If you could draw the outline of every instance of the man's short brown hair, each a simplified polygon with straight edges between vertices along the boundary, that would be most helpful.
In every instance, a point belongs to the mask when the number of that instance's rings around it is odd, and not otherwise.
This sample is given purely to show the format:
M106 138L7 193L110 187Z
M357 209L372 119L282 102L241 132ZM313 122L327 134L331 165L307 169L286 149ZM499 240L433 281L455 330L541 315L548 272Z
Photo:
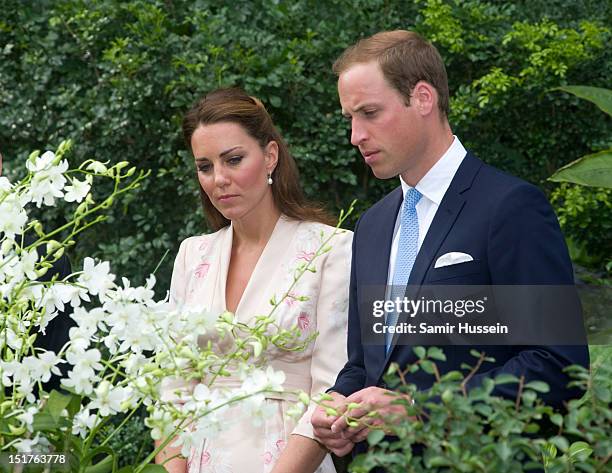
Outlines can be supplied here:
M438 96L438 107L443 116L447 117L449 112L449 100L448 81L445 67L442 59L436 48L417 33L403 30L380 32L372 36L362 39L352 46L346 49L333 65L333 72L338 76L355 64L369 62L374 60L378 61L385 78L409 103L412 91L417 82L424 81L430 84L436 89Z

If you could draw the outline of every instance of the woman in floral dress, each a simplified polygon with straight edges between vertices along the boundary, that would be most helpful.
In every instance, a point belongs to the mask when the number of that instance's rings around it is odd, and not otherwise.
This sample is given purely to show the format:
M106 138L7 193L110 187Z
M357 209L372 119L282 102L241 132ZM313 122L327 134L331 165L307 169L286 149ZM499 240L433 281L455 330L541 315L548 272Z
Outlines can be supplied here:
M207 308L213 313L232 312L240 322L249 322L253 316L270 313L270 297L284 294L293 282L294 271L301 262L310 262L323 240L334 232L330 219L322 209L306 202L300 188L296 164L262 103L238 89L221 89L207 95L188 112L183 121L184 137L194 156L203 207L209 223L217 231L211 234L191 237L183 241L175 261L170 296L174 303ZM270 366L285 373L286 379L283 386L286 391L302 390L313 395L323 392L331 386L346 360L347 308L352 232L342 231L331 239L331 250L314 259L315 272L306 272L275 312L279 325L288 329L297 324L305 337L318 332L318 336L301 352L272 351L267 354ZM313 406L299 419L290 418L286 413L296 400L285 395L270 396L265 399L266 416L257 423L241 417L240 408L235 406L227 415L229 425L222 432L193 449L188 460L174 459L165 464L169 472L220 473L335 473L332 460L323 447L315 441L310 422ZM237 375L217 380L215 386L239 387L241 382ZM223 340L213 340L218 350L228 349ZM169 394L177 385L166 385L163 389ZM175 453L167 449L166 455Z

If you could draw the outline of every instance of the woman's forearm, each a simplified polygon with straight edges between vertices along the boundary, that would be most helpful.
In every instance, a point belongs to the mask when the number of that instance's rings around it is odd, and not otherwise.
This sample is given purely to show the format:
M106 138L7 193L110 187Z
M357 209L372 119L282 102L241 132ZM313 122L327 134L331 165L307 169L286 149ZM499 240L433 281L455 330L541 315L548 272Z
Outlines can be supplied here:
M313 439L295 434L289 436L286 448L283 451L279 459L273 468L272 473L313 473L321 463L327 452L325 448Z

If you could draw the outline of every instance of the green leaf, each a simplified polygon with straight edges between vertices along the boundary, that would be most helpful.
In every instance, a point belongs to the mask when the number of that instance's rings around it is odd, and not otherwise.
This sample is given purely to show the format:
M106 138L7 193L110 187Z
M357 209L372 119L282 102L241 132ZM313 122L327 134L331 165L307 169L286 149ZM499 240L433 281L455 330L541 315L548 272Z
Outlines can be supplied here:
M388 375L390 375L395 373L398 371L399 365L396 363L391 363L386 373Z
M505 462L510 458L512 454L512 450L508 444L507 442L500 442L496 445L495 450L499 457Z
M424 347L420 346L417 346L413 348L413 351L419 359L421 359L425 358L426 354L426 350Z
M470 351L470 355L476 358L480 358L482 353L474 349L471 349Z
M427 468L431 468L444 466L448 466L452 464L452 462L448 459L441 456L435 456L426 460L426 464Z
M429 347L427 351L427 356L432 359L440 361L446 361L446 357L444 353L441 348L435 347Z
M117 463L117 457L113 449L107 446L101 446L88 451L86 456L82 459L83 465L91 465L85 468L85 473L106 473L112 471L116 471ZM100 461L92 465L91 463L93 460L98 458L102 453L107 455Z
M524 391L522 395L522 398L525 404L529 405L536 401L537 395L534 391Z
M551 416L550 417L551 422L556 425L560 427L562 426L563 422L563 416L560 414L556 413Z
M528 434L534 434L540 431L540 426L536 423L529 423L531 424L527 424L524 428L524 432Z
M67 407L68 413L71 418L75 416L79 411L81 407L82 396L81 396L74 394L70 394L70 401Z
M571 444L568 451L568 455L572 461L584 461L593 453L593 449L585 442L579 441Z
M558 452L557 448L553 443L549 442L543 447L543 453L545 466L549 463L549 459L553 459L556 458Z
M549 439L549 441L553 444L560 450L564 452L568 451L569 447L569 443L567 439L565 437L561 436L555 436Z
M584 156L558 169L548 180L558 182L567 182L586 186L612 188L612 149L608 149L600 152Z
M457 371L451 371L441 376L441 381L445 382L452 381L459 381L463 379L464 377L461 372Z
M385 436L384 431L380 430L373 430L368 434L367 441L368 439L368 444L372 446L378 444Z
M478 403L474 405L474 411L481 414L483 416L487 417L491 416L491 415L493 411L492 407L486 404L482 403Z
M482 386L486 393L489 394L494 390L495 386L495 382L490 378L484 378L482 382Z
M578 97L589 101L598 106L601 110L609 115L612 115L612 90L604 88L585 86L565 86L556 88L555 90L561 90L572 94Z
M114 461L113 456L109 455L99 462L94 465L85 468L85 473L107 473L113 471L113 465Z
M593 389L593 395L600 401L604 403L610 403L612 394L609 388L602 384L595 384L592 389Z
M424 371L429 374L434 374L435 372L434 368L434 364L432 361L428 360L424 360L420 365L423 370Z
M496 385L513 383L518 383L519 379L515 376L508 373L503 373L495 377L495 383Z
M71 402L73 396L69 395L64 395L53 389L50 394L49 398L45 406L44 411L48 412L54 420L58 421L60 417L63 410L66 409Z
M34 431L55 431L59 426L59 420L54 418L47 412L40 412L34 415L33 423L33 427Z
M538 392L545 393L549 392L550 389L547 383L540 381L531 381L525 385L525 388L530 389L531 389Z

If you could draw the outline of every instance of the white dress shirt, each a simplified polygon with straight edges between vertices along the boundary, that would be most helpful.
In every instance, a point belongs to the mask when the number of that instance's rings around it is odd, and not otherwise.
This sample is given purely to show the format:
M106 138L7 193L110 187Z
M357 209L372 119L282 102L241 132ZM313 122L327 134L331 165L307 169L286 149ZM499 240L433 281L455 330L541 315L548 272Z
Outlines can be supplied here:
M416 206L419 228L419 235L417 249L420 250L422 244L442 200L455 174L467 152L458 138L455 135L452 144L442 156L417 184L416 189L423 195ZM400 227L403 202L397 214L389 260L388 279L388 285L392 283L401 231ZM399 176L404 198L411 187Z

